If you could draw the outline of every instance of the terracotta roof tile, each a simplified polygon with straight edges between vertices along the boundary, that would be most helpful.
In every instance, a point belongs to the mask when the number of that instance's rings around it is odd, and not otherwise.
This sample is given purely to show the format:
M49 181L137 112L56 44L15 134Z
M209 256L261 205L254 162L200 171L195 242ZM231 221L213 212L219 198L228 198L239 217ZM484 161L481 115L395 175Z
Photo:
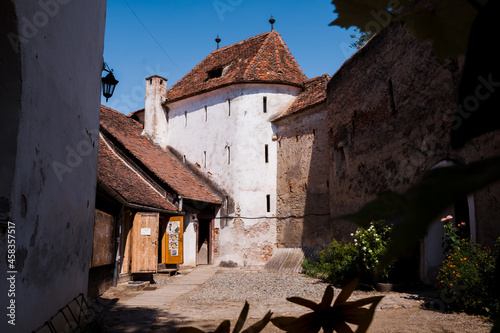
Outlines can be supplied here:
M133 170L134 167L126 164L122 158L113 150L117 149L107 140L100 137L99 143L98 172L99 179L123 197L129 203L137 204L174 211L179 209L166 198L165 191L161 192L156 189L143 177Z
M221 200L215 192L209 188L206 184L183 165L178 160L173 154L160 148L152 143L141 135L142 131L141 125L136 121L117 111L101 105L101 118L100 122L101 126L121 144L134 157L139 161L156 176L169 186L176 192L186 199L190 199L198 201L220 204Z
M255 83L259 82L272 83L278 83L301 86L307 78L291 54L278 31L270 31L222 48L212 52L193 69L167 91L167 101L174 101L235 83Z
M326 88L330 78L329 74L324 74L317 77L308 80L304 82L304 90L295 100L285 112L272 120L275 121L284 118L291 115L302 111L315 106L321 103L326 101Z

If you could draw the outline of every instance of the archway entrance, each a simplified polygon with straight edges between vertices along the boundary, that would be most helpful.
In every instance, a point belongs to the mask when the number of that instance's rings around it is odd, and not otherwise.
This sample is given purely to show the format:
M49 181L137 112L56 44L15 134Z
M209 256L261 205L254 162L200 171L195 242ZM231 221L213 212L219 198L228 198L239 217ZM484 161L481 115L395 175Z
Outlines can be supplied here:
M440 218L452 215L455 225L464 222L467 228L463 228L464 232L464 238L469 237L475 242L476 229L475 222L474 200L472 195L468 197L460 198L454 205L443 212L441 216L434 221L429 227L426 235L420 244L420 277L421 281L427 284L433 284L437 275L439 269L445 257L443 239L444 228ZM455 165L454 161L441 161L430 169Z

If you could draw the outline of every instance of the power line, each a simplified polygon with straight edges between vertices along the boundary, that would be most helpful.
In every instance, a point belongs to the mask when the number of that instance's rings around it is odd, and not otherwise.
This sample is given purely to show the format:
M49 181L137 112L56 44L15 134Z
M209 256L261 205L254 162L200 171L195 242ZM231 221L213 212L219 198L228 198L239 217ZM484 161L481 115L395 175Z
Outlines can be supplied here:
M181 74L185 74L173 60L164 49L156 39L150 31L143 22L138 16L132 8L127 1L128 0L123 0L130 10L150 36L153 40L163 52L170 60L179 71Z
M311 214L299 215L279 216L266 216L254 217L234 216L227 216L215 217L215 219L237 219L235 218L244 219L277 219L279 220L284 219L295 218L295 219L308 217L311 216L330 216L330 214L328 213L318 214L320 213L309 213Z

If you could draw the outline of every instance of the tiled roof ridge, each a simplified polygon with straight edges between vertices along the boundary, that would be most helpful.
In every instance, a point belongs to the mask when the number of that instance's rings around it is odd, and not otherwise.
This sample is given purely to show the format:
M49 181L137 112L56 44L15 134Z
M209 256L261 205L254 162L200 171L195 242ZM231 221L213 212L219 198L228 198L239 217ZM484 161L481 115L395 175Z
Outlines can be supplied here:
M297 114L315 107L325 102L327 97L326 92L326 86L328 82L331 78L329 74L325 73L320 75L304 81L304 90L295 100L286 111L271 120L272 122L277 121L288 117L292 115Z
M252 59L246 69L244 73L243 79L247 79L248 72L252 69L255 62L257 58L259 58L262 54L263 51L269 40L272 35L270 32L267 32L268 36L267 36L256 54ZM251 40L250 38L243 41L241 42L248 42ZM264 34L261 34L257 36L261 36Z
M278 31L272 31L263 33L213 51L178 81L167 90L167 104L234 84L245 83L258 83L281 84L295 86L303 88L303 82L307 77L302 70L286 45Z
M278 69L278 72L283 72L279 55L278 50L276 43L276 38L274 38L273 41L274 51L277 65ZM280 37L279 33L275 32L279 35L277 36ZM282 38L279 39L283 42ZM274 34L274 31L273 32Z
M280 39L282 45L290 56L294 62L298 64L295 58L284 41L280 34L277 31L278 36ZM303 76L306 78L308 78L307 77L300 66L298 66L298 68Z
M101 105L101 110L105 110L111 113L111 117L117 118L122 124L117 124L122 126L127 126L126 122L132 126L128 129L133 133L126 132L126 128L117 129L115 124L110 124L110 128L103 124L103 120L101 116L101 125L103 132L111 137L111 141L121 149L129 153L135 163L147 169L153 175L170 189L175 192L182 195L184 198L202 202L220 204L222 200L205 182L198 177L190 170L179 163L175 155L159 146L154 144L147 138L141 135L142 129L139 122L111 108ZM120 130L129 134L132 141L124 139L123 135L120 139ZM104 121L113 123L113 119L105 117ZM178 176L187 177L184 181L177 180ZM172 168L165 174L166 168ZM152 152L156 156L149 156ZM164 154L162 159L160 155Z

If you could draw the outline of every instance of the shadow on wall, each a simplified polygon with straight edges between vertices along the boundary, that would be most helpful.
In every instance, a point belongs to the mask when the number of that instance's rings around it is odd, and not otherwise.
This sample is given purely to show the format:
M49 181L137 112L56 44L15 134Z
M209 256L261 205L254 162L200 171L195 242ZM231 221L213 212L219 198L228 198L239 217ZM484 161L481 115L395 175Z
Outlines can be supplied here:
M0 156L2 156L2 166L0 174L0 212L0 223L5 222L10 220L11 192L14 176L16 157L19 120L20 107L22 87L21 74L21 60L19 52L19 48L13 36L17 35L17 23L16 14L13 2L9 1L2 1L0 4L0 36L8 37L0 39L0 85L0 90L2 93L0 99L0 109L6 111L1 113L0 124L0 133L2 133L2 139L0 143Z

